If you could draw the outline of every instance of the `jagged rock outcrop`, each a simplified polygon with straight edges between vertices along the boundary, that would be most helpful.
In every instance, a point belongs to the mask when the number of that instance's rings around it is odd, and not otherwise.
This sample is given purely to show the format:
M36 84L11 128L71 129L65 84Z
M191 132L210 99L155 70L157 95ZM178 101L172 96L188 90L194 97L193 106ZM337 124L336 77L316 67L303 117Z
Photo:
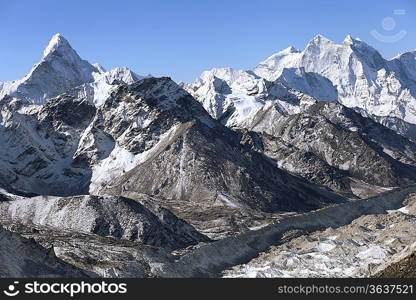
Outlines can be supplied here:
M409 123L401 119L396 117L384 116L378 116L370 114L361 109L355 108L355 110L365 117L370 118L390 129L416 143L416 124Z
M389 265L372 276L376 278L416 278L416 253L414 252L402 259Z

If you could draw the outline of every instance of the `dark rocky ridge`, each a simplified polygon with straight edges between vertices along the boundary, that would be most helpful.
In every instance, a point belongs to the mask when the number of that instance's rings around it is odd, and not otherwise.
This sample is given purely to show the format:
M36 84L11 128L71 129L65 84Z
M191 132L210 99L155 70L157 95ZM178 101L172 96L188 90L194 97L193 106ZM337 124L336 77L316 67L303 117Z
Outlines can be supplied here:
M354 195L354 189L365 189L365 185L374 186L376 195L378 187L385 187L404 186L416 180L416 145L412 142L389 129L337 103L320 102L311 106L301 113L289 115L280 112L277 108L270 106L261 110L249 121L245 123L244 127L259 133L255 138L252 133L249 139L256 139L257 143L250 142L270 157L276 160L280 167L299 175L317 184L325 185L338 192ZM363 182L360 187L356 182Z

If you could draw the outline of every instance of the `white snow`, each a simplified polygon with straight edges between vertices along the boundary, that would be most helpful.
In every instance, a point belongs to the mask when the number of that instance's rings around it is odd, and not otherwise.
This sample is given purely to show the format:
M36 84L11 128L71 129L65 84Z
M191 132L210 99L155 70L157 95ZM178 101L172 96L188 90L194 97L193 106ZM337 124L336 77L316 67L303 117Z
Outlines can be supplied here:
M87 99L98 107L101 106L110 95L116 86L111 84L115 81L119 81L127 84L131 84L136 81L145 78L136 74L128 68L124 67L125 68L115 68L109 71L103 73L99 72L95 72L91 75L94 77L94 82L88 83L76 88L75 90L79 97L83 97Z
M407 207L405 206L403 207L402 207L396 210L388 210L387 212L390 214L396 212L400 212L405 214L409 214L410 213Z
M398 211L404 213L405 214L409 214L409 211L407 207L403 207L399 209L398 210Z
M262 107L264 104L263 102L259 100L254 97L247 96L243 94L241 94L235 93L237 94L232 94L232 96L228 96L226 97L231 99L229 101L233 102L237 114L236 118L236 122L239 123L246 119L252 112L258 108Z
M321 252L325 252L333 250L336 246L334 243L324 242L322 242L318 244L317 249L317 250Z
M414 82L416 74L415 52L409 52L390 60L384 60L377 51L359 39L355 39L348 35L342 44L337 44L322 36L318 35L310 41L302 52L285 50L277 53L259 64L253 71L258 75L271 81L279 79L289 69L296 69L301 68L308 72L313 73L328 79L337 89L339 102L349 107L359 107L371 114L379 116L393 116L411 123L416 124L416 100L414 96L416 89ZM288 86L308 93L304 81L289 80L285 82ZM324 94L315 87L311 88L310 94L320 100L324 100ZM403 75L403 70L406 70L406 75Z
M150 149L138 154L134 154L130 152L116 143L116 144L110 155L93 166L90 188L90 193L94 194L106 186L111 186L112 179L119 177L124 173L129 171L143 162L153 153L153 150L158 148L159 146L168 136L176 131L179 125L178 125L171 128L160 136L158 143Z
M267 103L273 103L278 106L287 113L295 113L300 111L301 107L310 105L316 102L310 97L305 97L302 93L289 89L279 82L271 83L249 71L239 70L235 70L231 68L215 68L211 70L203 72L199 78L192 84L184 84L184 88L196 98L204 107L213 118L219 119L228 114L224 123L228 126L239 126L253 115ZM285 98L296 98L301 99L300 104L292 103Z
M206 110L215 118L220 119L231 107L241 104L244 108L235 112L224 121L227 126L240 126L242 121L250 117L251 113L269 100L276 101L287 114L299 113L300 107L295 107L282 99L284 95L282 89L276 87L276 83L281 83L285 86L309 95L320 101L337 101L346 106L360 109L368 114L383 117L394 117L412 124L416 124L416 51L405 53L390 60L385 59L374 49L361 40L348 35L340 45L318 34L307 45L303 51L297 50L293 47L289 47L271 56L256 66L252 71L236 70L229 68L218 68L203 72L199 78L192 84L184 84L185 88L197 99L201 102ZM271 89L265 80L275 84ZM352 132L359 128L351 128Z
M362 251L357 254L357 257L363 260L373 259L376 260L384 260L382 259L386 258L386 250L379 246L371 246Z
M48 45L45 49L43 53L43 59L45 58L55 51L60 47L64 47L62 46L68 47L67 42L60 33L56 33L51 39Z

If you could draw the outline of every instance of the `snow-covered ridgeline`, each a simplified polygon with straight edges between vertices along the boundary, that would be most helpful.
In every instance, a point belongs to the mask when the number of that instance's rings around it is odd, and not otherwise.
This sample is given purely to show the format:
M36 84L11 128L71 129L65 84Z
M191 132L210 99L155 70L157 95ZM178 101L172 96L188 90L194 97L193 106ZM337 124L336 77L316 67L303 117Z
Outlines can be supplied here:
M416 57L415 52L408 52L390 60L386 60L373 48L361 40L347 36L342 44L338 44L322 36L318 35L309 42L303 51L296 50L292 47L272 55L253 69L254 73L271 81L278 80L287 69L294 68L302 68L307 72L311 72L330 80L337 90L339 102L349 107L356 107L361 108L374 115L396 117L411 123L416 124L416 103L415 99L416 87L415 65ZM304 91L303 87L295 82L286 82L290 87ZM313 96L320 100L326 100L312 92Z
M381 118L395 118L395 123L383 122L393 130L406 125L405 121L409 124L416 124L416 51L408 52L400 55L390 60L385 59L374 49L359 39L348 36L340 45L318 34L309 42L303 51L290 47L274 54L259 64L252 70L234 70L230 68L221 68L203 72L199 78L192 84L185 84L184 87L199 100L213 117L219 119L226 118L225 124L229 126L241 125L242 120L251 116L250 112L258 108L268 100L275 101L279 99L287 101L287 92L282 92L282 88L276 84L281 83L286 89L298 90L298 96L303 93L312 97L319 101L337 101L345 106L359 109L374 117L377 121ZM289 109L288 114L299 111ZM241 106L245 109L240 111L236 108ZM408 136L402 129L401 134Z

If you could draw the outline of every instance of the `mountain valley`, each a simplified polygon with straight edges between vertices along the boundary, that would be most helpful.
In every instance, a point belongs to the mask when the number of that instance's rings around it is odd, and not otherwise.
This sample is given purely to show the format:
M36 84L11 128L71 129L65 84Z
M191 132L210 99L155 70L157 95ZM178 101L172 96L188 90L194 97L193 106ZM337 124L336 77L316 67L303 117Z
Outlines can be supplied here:
M303 51L290 47L271 56L251 70L218 68L203 72L193 83L177 83L167 77L142 76L125 67L108 70L82 59L61 34L55 34L46 48L40 61L22 79L0 84L0 277L362 277L379 276L397 267L386 264L386 259L398 264L415 253L416 237L412 230L415 224L416 144L416 56L414 50L386 61L373 47L348 35L341 45L319 35L313 38Z

